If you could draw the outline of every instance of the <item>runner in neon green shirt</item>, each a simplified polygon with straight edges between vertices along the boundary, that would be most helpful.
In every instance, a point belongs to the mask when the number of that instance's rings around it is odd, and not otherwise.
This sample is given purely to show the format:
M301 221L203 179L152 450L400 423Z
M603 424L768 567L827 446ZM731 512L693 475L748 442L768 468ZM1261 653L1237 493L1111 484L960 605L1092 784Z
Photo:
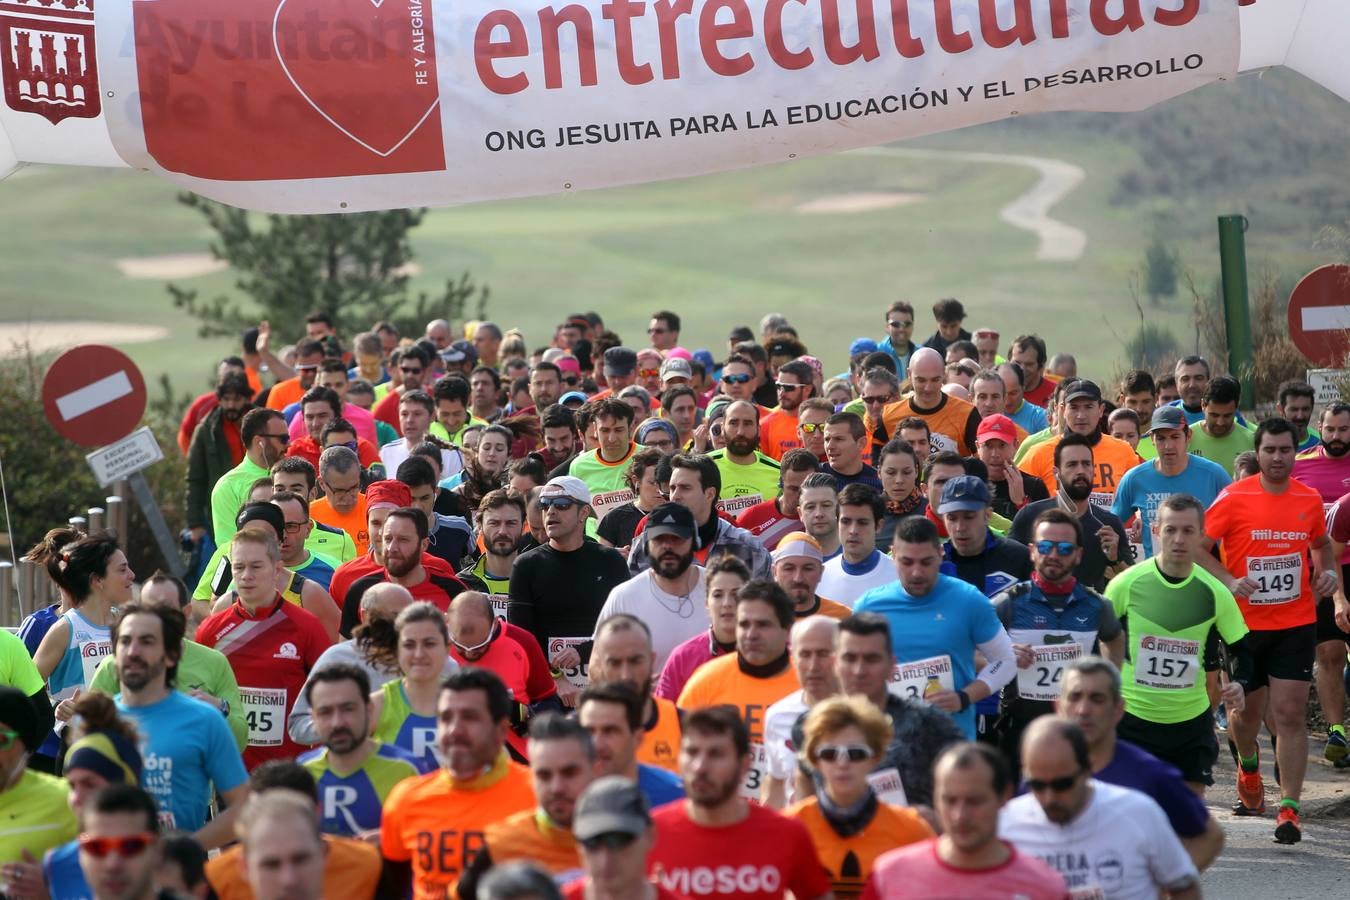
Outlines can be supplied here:
M235 518L248 496L250 487L260 479L269 477L271 466L284 457L289 439L289 431L284 418L278 410L256 409L248 412L241 421L241 439L245 448L245 457L239 464L221 476L211 490L212 536L216 545L222 545L232 537L236 530Z
M758 409L748 401L735 401L727 407L724 419L725 448L708 453L721 473L721 489L719 495L719 508L733 515L758 503L778 498L780 490L781 471L778 463L758 450L760 433Z
M634 412L628 404L612 397L599 401L593 420L597 443L596 449L581 453L571 463L567 473L582 480L592 495L591 505L597 524L612 509L634 500L634 495L626 480L628 465L637 446L632 440Z

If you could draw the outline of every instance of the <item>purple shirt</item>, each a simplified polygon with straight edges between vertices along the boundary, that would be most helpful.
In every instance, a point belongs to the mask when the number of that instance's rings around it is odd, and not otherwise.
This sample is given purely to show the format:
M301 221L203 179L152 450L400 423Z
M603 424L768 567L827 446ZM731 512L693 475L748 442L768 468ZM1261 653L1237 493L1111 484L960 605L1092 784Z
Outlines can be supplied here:
M1117 786L1136 789L1155 800L1163 810L1178 837L1187 838L1202 834L1210 816L1203 801L1184 783L1178 770L1131 743L1118 739L1111 763L1093 776L1097 780Z
M705 632L688 639L677 646L671 651L661 672L654 692L655 696L676 702L685 685L696 669L704 663L723 653L714 646L710 633Z

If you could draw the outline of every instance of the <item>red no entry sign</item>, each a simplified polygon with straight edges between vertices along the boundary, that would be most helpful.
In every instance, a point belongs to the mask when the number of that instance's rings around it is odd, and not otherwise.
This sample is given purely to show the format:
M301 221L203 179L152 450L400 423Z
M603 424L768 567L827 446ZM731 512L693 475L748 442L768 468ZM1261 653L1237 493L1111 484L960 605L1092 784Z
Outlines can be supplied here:
M80 345L60 354L44 376L42 396L46 417L60 435L81 446L95 448L109 444L129 434L139 425L146 406L146 389L142 375L130 358L115 348L102 345Z
M1350 352L1350 265L1324 265L1312 271L1298 283L1291 295L1288 308L1288 326L1291 339L1300 351L1315 365L1327 367L1343 367Z

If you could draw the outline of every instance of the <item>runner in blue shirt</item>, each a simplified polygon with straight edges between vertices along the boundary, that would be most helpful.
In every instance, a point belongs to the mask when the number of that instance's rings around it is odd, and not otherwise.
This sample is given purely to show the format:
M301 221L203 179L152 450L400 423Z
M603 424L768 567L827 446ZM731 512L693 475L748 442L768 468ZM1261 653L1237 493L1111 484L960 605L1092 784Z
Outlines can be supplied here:
M1196 497L1206 509L1231 481L1223 467L1212 461L1188 453L1191 431L1180 407L1164 406L1155 410L1147 433L1152 439L1156 453L1156 458L1137 465L1125 474L1117 486L1112 505L1112 513L1125 523L1135 511L1139 514L1142 543L1147 556L1153 556L1151 527L1159 505L1172 494L1187 494Z
M854 607L854 613L871 612L883 615L891 626L899 679L893 686L905 697L920 700L952 714L969 739L975 739L975 703L998 692L1016 673L1012 644L989 601L980 591L963 581L939 572L943 559L941 541L934 522L918 516L903 519L897 527L892 552L899 580L896 584L867 591ZM978 649L988 662L977 674L974 669L974 655Z

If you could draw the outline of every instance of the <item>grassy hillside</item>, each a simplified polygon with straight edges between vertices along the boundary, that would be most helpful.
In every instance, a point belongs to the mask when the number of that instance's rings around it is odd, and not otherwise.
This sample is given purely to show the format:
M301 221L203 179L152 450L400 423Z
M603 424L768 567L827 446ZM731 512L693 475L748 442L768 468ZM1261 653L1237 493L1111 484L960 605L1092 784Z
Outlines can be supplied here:
M1248 252L1251 263L1295 276L1325 259L1313 244L1322 226L1350 222L1350 107L1292 74L1278 73L1205 90L1130 116L1059 114L974 128L912 142L913 147L1045 156L1077 164L1088 177L1051 215L1085 231L1088 241L1083 258L1068 263L1035 260L1036 238L999 220L999 209L1036 183L1037 173L1022 165L852 154L653 185L433 211L414 238L422 286L431 287L467 269L492 286L491 318L523 328L532 344L545 341L557 319L575 310L598 309L617 332L636 343L652 310L668 305L686 316L685 344L720 348L731 324L753 324L765 311L785 312L831 369L841 368L849 339L880 333L881 312L892 298L909 297L921 311L941 296L959 296L973 312L972 325L994 325L1006 335L1037 329L1057 349L1072 350L1087 373L1104 377L1123 363L1123 343L1139 324L1128 286L1154 236L1162 236L1203 281L1218 271L1214 216L1232 211L1249 215ZM0 257L0 321L79 318L150 323L169 328L170 338L127 348L151 376L167 371L180 389L199 389L228 342L199 340L192 321L171 306L161 283L127 279L114 266L118 258L205 251L210 236L196 215L176 204L172 186L143 174L55 168L31 170L0 184L0 201L8 223L6 253ZM919 202L868 212L804 215L799 205L835 195L880 192L922 194ZM1189 341L1189 302L1179 297L1151 314ZM232 289L228 272L183 281L208 295Z

